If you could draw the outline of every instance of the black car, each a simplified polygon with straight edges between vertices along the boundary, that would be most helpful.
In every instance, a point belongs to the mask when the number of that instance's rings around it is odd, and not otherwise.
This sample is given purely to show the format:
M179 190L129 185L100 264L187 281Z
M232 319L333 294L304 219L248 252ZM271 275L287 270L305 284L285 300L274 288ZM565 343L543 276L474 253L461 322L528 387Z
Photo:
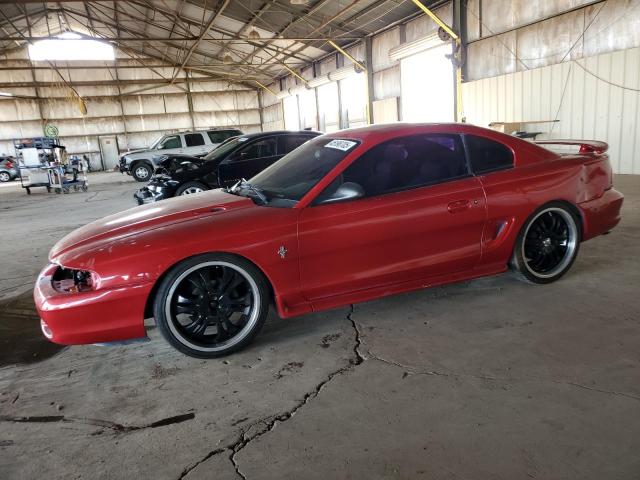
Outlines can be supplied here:
M203 158L181 155L166 155L157 161L158 165L148 185L137 191L134 196L139 204L149 203L175 196L198 193L205 190L230 186L244 178L251 178L275 162L307 141L321 134L321 132L306 131L280 131L259 133L237 136L226 141Z

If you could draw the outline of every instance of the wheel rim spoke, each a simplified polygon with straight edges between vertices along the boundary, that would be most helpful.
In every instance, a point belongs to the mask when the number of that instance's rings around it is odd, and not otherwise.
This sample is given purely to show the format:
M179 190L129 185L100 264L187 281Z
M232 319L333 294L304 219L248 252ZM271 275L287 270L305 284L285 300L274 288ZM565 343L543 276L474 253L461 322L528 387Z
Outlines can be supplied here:
M525 234L522 252L527 268L535 275L545 277L552 276L564 268L574 251L576 242L575 224L569 222L566 212L559 209L547 211L539 215L528 228Z
M252 288L244 274L233 268L221 265L203 267L193 271L184 277L176 287L170 301L171 322L180 335L189 341L204 347L212 347L231 341L243 332L256 306Z

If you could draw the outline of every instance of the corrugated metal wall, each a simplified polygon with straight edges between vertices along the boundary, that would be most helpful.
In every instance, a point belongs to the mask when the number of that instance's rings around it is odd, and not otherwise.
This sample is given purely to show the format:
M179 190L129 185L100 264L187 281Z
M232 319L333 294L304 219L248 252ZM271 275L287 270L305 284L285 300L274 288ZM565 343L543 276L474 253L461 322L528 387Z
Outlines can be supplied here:
M126 94L147 87L144 80L163 80L161 75L171 78L173 71L169 68L153 68L157 73L149 69L137 68L113 68L89 69L61 69L65 78L77 81L112 82L117 78L121 80L136 80L141 83L121 86L121 91L114 85L77 86L77 90L86 100L87 114L83 115L75 103L68 98L68 89L61 85L36 88L3 86L2 91L25 96L39 96L40 100L9 98L0 98L0 154L14 154L12 140L16 138L43 136L43 123L58 126L61 142L71 154L89 154L95 167L100 165L98 135L117 134L119 150L148 147L161 133L217 127L238 127L248 133L261 130L260 106L257 91L241 85L212 79L203 75L194 74L189 83L194 113L189 112L188 93L177 86L159 87L132 95ZM2 79L4 84L36 81L62 83L52 70L33 70L23 70L3 70ZM0 58L3 67L25 67L28 56L24 50L16 50ZM119 65L141 67L139 62L123 57L118 59ZM185 77L182 72L177 78L182 81Z
M521 121L552 120L557 118L560 122L552 125L529 125L526 130L548 132L538 138L594 139L607 141L610 145L610 156L614 170L619 173L640 174L640 158L637 152L640 145L640 48L633 48L529 70L479 80L463 84L463 98L464 112L469 122L485 127L492 121Z
M525 70L629 48L640 46L640 0L515 0L507 2L503 0L469 0L467 9L469 46L467 52L467 81Z

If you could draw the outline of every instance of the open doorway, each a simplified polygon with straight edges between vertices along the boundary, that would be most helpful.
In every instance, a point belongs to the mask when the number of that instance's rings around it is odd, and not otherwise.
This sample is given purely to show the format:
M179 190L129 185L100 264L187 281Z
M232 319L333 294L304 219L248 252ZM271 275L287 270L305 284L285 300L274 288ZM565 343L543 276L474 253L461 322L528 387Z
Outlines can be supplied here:
M453 122L455 118L454 74L451 60L445 56L451 53L451 44L442 44L414 54L401 59L401 110L402 120L406 122Z

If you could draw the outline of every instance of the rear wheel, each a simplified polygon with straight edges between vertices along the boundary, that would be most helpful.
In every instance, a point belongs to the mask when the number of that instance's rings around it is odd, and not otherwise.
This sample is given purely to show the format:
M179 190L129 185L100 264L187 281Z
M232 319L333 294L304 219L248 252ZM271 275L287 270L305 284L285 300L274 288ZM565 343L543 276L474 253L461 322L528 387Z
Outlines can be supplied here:
M139 162L132 165L131 169L131 173L135 180L141 182L148 181L152 174L153 173L152 168L148 163L143 162Z
M553 282L563 276L572 265L578 253L580 242L580 229L578 220L573 212L565 204L558 202L554 202L544 206L535 212L524 225L518 237L511 262L512 266L522 279L534 283L544 284Z
M11 179L11 175L7 172L2 171L1 173L0 171L0 182L5 183L5 182L9 182Z
M269 298L267 281L256 267L244 259L229 254L205 254L183 261L172 269L161 283L154 301L154 316L161 334L173 347L190 356L202 358L211 358L226 355L242 348L251 342L263 326L268 312Z
M202 191L209 190L207 186L199 182L195 181L185 183L176 190L176 196L185 195L189 195L204 192Z

